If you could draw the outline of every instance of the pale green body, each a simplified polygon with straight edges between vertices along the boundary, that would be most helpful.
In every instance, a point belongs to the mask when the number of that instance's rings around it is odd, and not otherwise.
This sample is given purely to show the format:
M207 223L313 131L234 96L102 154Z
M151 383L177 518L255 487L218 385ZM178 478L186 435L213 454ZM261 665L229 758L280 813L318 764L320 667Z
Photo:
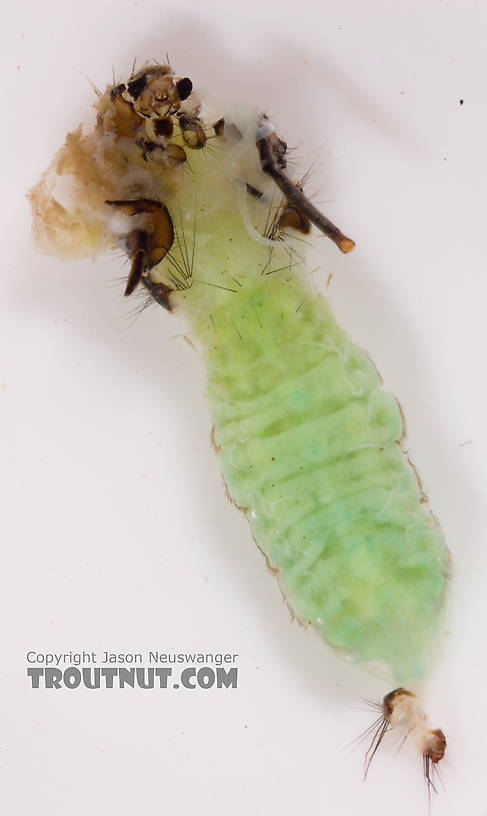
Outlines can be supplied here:
M197 171L180 200L188 244L197 193L197 236L192 287L171 297L176 309L184 312L204 350L208 373L208 394L223 472L231 497L247 514L256 542L278 573L280 585L292 610L303 622L312 624L330 644L346 651L357 662L379 662L389 667L398 683L423 675L427 653L439 621L447 574L447 552L440 529L428 509L414 473L398 443L403 433L403 422L395 399L382 389L374 365L337 325L325 299L310 292L299 266L284 268L290 261L284 250L274 248L269 267L269 247L255 240L245 228L235 200L237 189L220 174L200 176ZM262 216L253 212L253 223Z

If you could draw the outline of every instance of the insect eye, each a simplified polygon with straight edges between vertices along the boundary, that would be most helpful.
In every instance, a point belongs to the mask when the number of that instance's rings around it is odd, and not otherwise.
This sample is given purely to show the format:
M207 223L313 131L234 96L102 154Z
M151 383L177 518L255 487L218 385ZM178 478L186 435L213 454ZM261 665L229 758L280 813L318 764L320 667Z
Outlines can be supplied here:
M187 77L181 79L176 82L176 87L180 101L183 101L187 99L191 93L193 88L193 84L191 80Z
M134 99L138 99L138 98L146 86L147 78L145 73L136 79L135 79L128 83L127 88L130 94Z

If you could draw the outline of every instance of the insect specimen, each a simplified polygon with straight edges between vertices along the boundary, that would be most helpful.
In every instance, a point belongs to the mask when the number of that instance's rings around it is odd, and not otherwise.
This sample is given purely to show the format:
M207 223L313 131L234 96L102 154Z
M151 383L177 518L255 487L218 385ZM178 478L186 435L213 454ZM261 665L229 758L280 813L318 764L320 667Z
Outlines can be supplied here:
M296 617L357 663L382 666L397 688L385 695L366 760L366 769L389 728L411 738L422 756L425 775L431 789L435 766L443 757L446 741L440 729L431 729L416 696L404 688L425 675L428 654L440 620L448 574L448 552L419 481L401 445L405 426L396 400L382 388L379 375L365 353L339 328L324 297L315 293L304 279L301 236L316 226L347 254L355 245L311 203L288 169L287 148L267 116L244 112L231 119L207 120L189 77L177 78L169 65L152 64L98 95L96 126L86 134L81 127L71 133L30 196L34 214L34 232L40 246L69 259L122 245L131 263L124 294L142 288L167 311L184 314L207 366L208 394L214 424L213 437L230 497L246 513L254 538L277 577L286 601ZM57 189L64 180L63 201Z

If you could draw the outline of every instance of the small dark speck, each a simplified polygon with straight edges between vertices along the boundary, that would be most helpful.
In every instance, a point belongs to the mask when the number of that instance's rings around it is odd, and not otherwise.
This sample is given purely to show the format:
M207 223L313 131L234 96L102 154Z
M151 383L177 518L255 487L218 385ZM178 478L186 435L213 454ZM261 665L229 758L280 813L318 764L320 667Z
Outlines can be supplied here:
M461 100L460 98L459 103L462 107L464 103L464 100L462 99Z
M458 446L462 447L472 443L472 440L468 440L463 442Z

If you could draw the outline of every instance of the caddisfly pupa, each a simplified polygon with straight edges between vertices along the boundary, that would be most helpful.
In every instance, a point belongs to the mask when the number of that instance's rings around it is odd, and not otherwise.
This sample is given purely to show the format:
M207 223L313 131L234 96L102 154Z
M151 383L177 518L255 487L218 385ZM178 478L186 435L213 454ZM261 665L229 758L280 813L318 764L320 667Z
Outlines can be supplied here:
M149 64L125 81L108 87L96 100L97 118L94 130L72 132L31 194L35 236L40 246L69 259L121 246L130 260L125 295L144 289L169 321L171 311L183 315L205 362L214 440L228 494L247 516L254 539L277 578L289 608L300 622L315 629L330 645L364 667L378 667L390 679L366 759L366 770L386 731L394 730L418 749L429 788L434 786L433 770L444 755L446 740L442 731L431 726L412 690L426 673L427 657L441 618L448 573L448 550L417 476L403 448L404 422L397 402L384 388L372 362L335 321L328 302L305 281L302 237L314 227L330 238L345 257L355 244L310 201L288 164L288 147L268 116L248 111L208 118L189 78L175 75L170 64ZM60 177L70 186L67 200L58 200L55 188Z

